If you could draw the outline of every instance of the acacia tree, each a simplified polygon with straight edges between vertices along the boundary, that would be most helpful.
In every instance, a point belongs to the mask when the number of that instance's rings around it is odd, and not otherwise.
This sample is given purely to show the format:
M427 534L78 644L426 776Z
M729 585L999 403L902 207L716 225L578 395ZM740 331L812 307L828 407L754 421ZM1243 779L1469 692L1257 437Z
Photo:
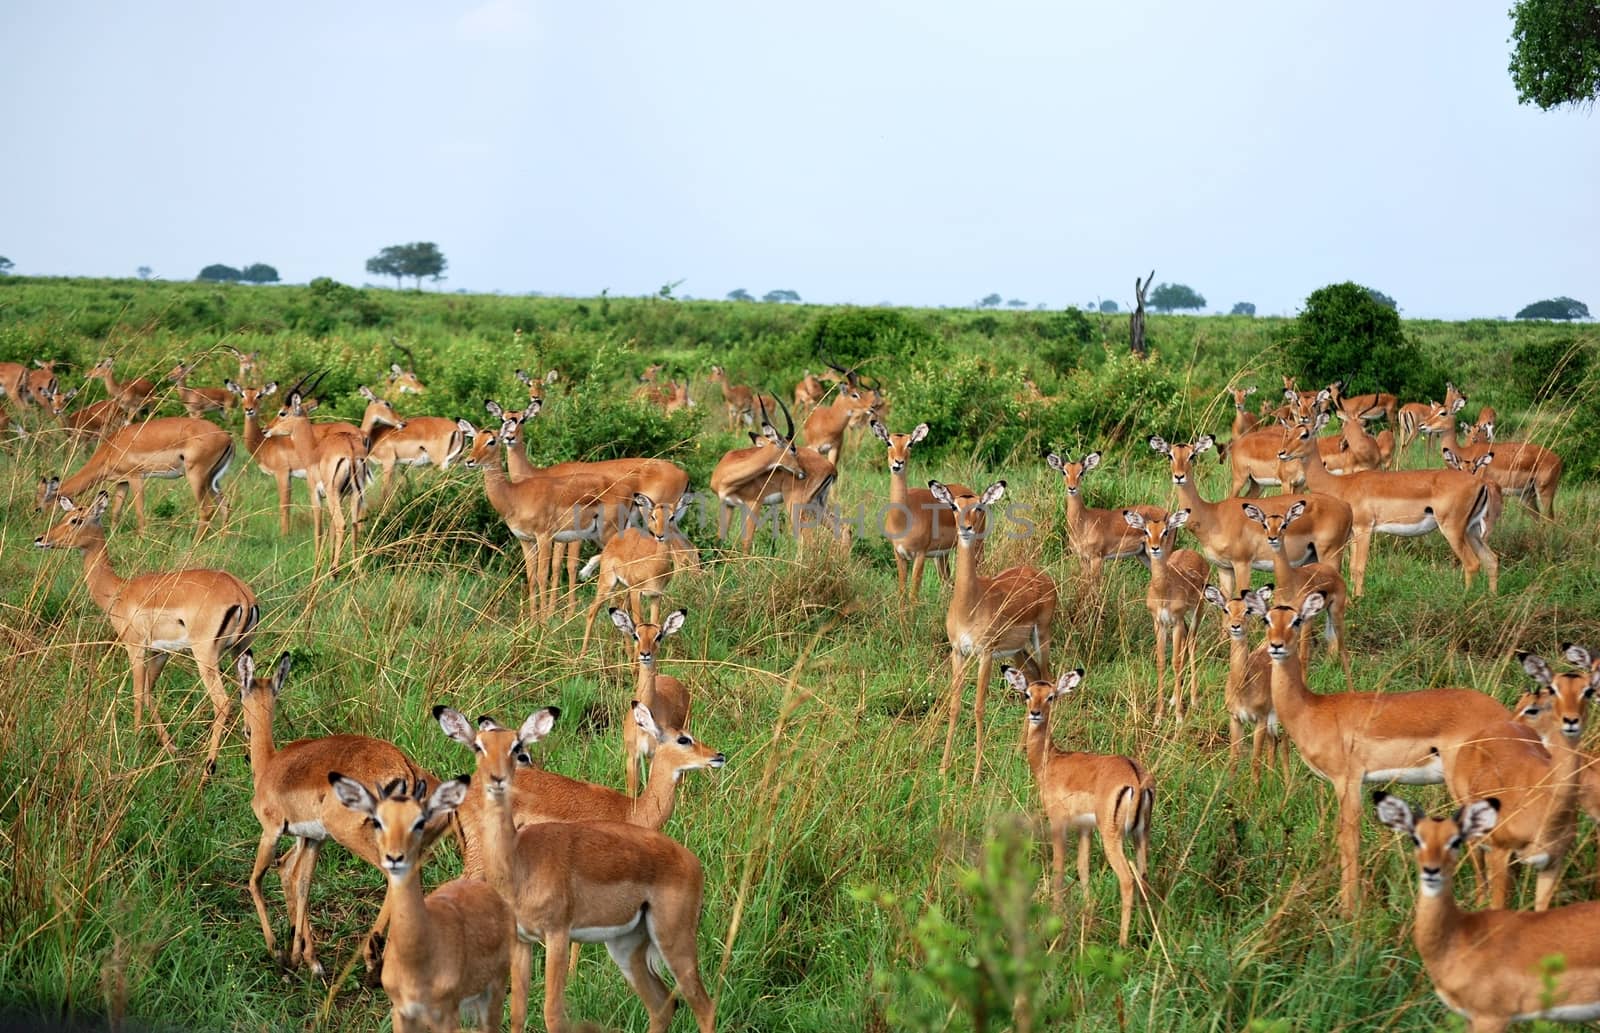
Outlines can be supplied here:
M1556 298L1544 300L1527 305L1516 314L1516 319L1541 319L1562 320L1587 319L1591 315L1586 304L1568 297L1562 296Z
M1202 295L1186 285L1180 284L1163 283L1150 292L1148 300L1151 307L1160 312L1170 312L1176 310L1197 310L1205 307L1206 301Z
M1520 104L1533 103L1546 110L1569 104L1574 105L1591 104L1600 94L1600 0L1518 0L1511 9L1513 48L1509 70Z
M8 258L4 256L0 256L0 275L8 274L14 266L13 262Z
M414 242L386 247L378 254L367 261L365 270L376 275L395 277L399 288L404 277L415 277L417 290L421 289L422 277L428 277L436 281L442 280L448 262L436 243L430 242Z
M1254 303L1248 302L1238 302L1233 305L1230 314L1235 315L1256 316L1256 307Z
M253 283L279 283L279 275L277 270L273 267L264 263L257 262L243 268L240 278L246 282Z
M727 300L738 302L752 302L756 299L744 288L738 288L726 294Z
M203 268L197 276L198 280L210 282L237 282L242 275L239 269L220 263L214 263Z

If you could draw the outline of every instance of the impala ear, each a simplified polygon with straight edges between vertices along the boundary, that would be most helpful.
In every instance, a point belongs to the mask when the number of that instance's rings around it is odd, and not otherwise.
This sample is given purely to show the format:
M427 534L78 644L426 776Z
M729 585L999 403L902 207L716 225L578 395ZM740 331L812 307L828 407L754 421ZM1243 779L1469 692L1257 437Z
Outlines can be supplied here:
M425 820L440 814L447 814L456 810L466 799L470 783L470 775L463 774L452 780L447 781L438 786L428 798L424 808ZM425 784L419 783L418 793L419 797L425 788Z
M1254 590L1254 594L1263 604L1261 614L1264 618L1266 609L1271 608L1276 589L1274 584L1267 583Z
M1247 396L1255 394L1257 391L1257 386L1249 386L1245 391L1245 395Z
M1156 452L1170 457L1171 453L1171 448L1168 442L1158 436L1151 436L1148 440L1148 444L1151 449Z
M1551 687L1553 680L1553 673L1544 659L1536 654L1525 652L1518 652L1517 657L1523 670L1539 684L1545 687Z
M648 496L640 492L634 492L632 500L634 505L647 513L654 508L654 503Z
M1293 504L1284 515L1283 526L1286 527L1291 523L1303 515L1306 510L1307 504L1305 500L1300 500Z
M392 376L399 376L404 372L398 363L391 363L389 369Z
M436 705L433 710L433 715L446 735L457 742L476 750L476 732L469 720L457 710L443 705Z
M1248 613L1264 619L1271 604L1272 586L1265 586L1261 589L1243 591L1240 597L1244 602Z
M552 385L559 381L560 377L559 371L555 369L550 369L546 374L542 381L547 385Z
M636 627L630 612L613 606L608 612L614 625L623 633L632 637L637 637Z
M252 650L246 650L238 656L236 663L236 673L243 693L248 693L253 686L255 675L255 665Z
M530 399L528 406L523 411L521 423L536 416L542 411L543 401L539 399Z
M935 480L929 480L928 485L931 494L936 500L953 509L956 508L953 498L947 486Z
M982 505L989 506L1000 500L1005 495L1006 483L1003 479L990 485L983 493L980 499Z
M928 436L930 429L927 423L923 422L914 427L911 433L910 438L912 444L916 444L922 441Z
M665 738L665 734L659 727L649 707L635 699L630 706L633 719L638 728L646 734L659 742Z
M1585 647L1572 643L1563 643L1561 647L1562 655L1567 662L1581 667L1587 670L1593 670L1597 667L1592 660L1589 652Z
M1309 592L1302 600L1297 618L1297 622L1308 620L1323 610L1326 601L1324 593L1317 591Z
M1451 411L1453 413L1461 410L1465 405L1467 401L1465 397L1458 397L1452 406Z
M1259 507L1251 503L1242 503L1242 509L1247 518L1265 527L1266 515Z
M1191 514L1191 509L1185 508L1171 514L1167 520L1169 530L1181 529L1186 526Z
M1101 453L1096 451L1084 456L1082 460L1083 472L1088 473L1099 466L1102 458Z
M532 382L531 374L526 370L522 369L515 369L514 374L515 378L525 385L530 385Z
M459 418L456 422L457 429L465 435L469 437L477 437L477 428L464 418Z
M1005 664L1000 672L1007 686L1025 698L1028 694L1028 681L1023 672L1017 668Z
M242 388L236 383L230 379L225 378L224 385L225 389L237 396L242 394Z
M485 399L484 406L486 412L498 419L505 420L505 415L503 408L495 401L491 399Z
M888 430L877 420L875 419L870 421L869 426L873 434L886 444L890 444L890 436Z
M1072 693L1081 682L1085 671L1081 668L1065 671L1058 679L1053 694L1055 696L1062 696Z
M1053 452L1047 452L1045 458L1047 466L1053 470L1061 472L1064 465L1063 457Z
M1204 589L1203 593L1205 600L1220 609L1225 609L1227 601L1217 586L1207 584Z
M559 708L551 706L536 711L527 718L519 730L517 742L519 747L525 747L543 739L551 732L560 713Z
M345 807L365 814L369 817L376 817L376 800L370 791L360 783L335 771L330 771L327 776L336 798Z
M1414 835L1417 816L1410 804L1401 799L1382 790L1377 790L1372 793L1378 820L1389 828L1407 835Z
M1498 816L1501 803L1497 797L1489 797L1471 802L1458 813L1456 820L1461 829L1461 836L1468 839L1480 837L1488 834L1498 822Z
M1202 435L1195 440L1192 445L1194 454L1201 454L1211 449L1215 443L1214 437L1210 433Z
M280 694L286 683L292 664L292 655L286 650L280 655L275 666L271 687L274 697Z
M276 381L272 381L263 387L260 393L259 397L263 398L268 397L276 393L278 389L278 385Z
M377 396L373 393L369 387L364 385L359 387L358 394L369 402L373 402L377 401Z
M659 638L664 638L678 633L684 626L686 619L686 610L681 608L670 612L662 621Z
M1137 511L1129 510L1123 510L1122 515L1126 523L1132 528L1143 531L1146 527L1146 521L1143 515Z
M108 507L110 499L107 492L101 491L90 506L87 513L87 519L93 523L99 523Z

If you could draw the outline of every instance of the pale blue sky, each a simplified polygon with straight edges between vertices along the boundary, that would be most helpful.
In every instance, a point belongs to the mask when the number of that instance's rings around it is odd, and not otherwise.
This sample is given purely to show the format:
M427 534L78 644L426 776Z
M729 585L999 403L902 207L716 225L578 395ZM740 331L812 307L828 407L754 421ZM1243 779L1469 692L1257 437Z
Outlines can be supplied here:
M1508 2L995 2L639 3L543 0L211 3L10 0L0 6L0 78L6 159L0 169L0 250L25 274L129 275L144 263L166 278L189 279L206 263L270 262L291 282L323 275L361 284L365 259L390 242L436 240L451 261L446 289L641 294L683 277L680 293L719 298L735 287L796 289L807 301L963 305L992 291L1054 307L1103 296L1126 302L1137 274L1192 284L1218 310L1249 299L1264 312L1292 312L1312 288L1350 278L1384 289L1412 316L1508 315L1530 300L1566 293L1600 308L1600 124L1592 114L1517 106L1507 72Z

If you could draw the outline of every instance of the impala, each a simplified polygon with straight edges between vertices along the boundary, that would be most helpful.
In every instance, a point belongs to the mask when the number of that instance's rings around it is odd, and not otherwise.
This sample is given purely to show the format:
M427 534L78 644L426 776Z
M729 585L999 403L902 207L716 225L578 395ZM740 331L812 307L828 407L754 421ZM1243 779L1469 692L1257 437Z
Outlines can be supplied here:
M908 434L891 434L882 423L873 420L870 425L873 433L886 445L891 479L888 507L884 515L884 533L891 543L896 561L898 595L902 601L918 601L926 559L933 557L942 579L949 581L949 554L956 546L955 522L949 520L947 507L937 500L928 488L909 489L906 470L912 446L925 439L930 431L926 423L919 424ZM957 483L948 486L953 495L971 495L970 489ZM911 565L908 595L907 562Z
M1105 509L1087 507L1082 496L1082 477L1100 465L1102 457L1100 452L1091 452L1074 463L1068 454L1046 453L1047 466L1062 475L1067 501L1066 513L1069 543L1074 553L1087 567L1090 580L1097 583L1101 578L1104 561L1110 559L1135 558L1148 567L1150 561L1144 551L1144 535L1122 516L1125 511L1131 510L1149 519L1164 517L1166 512L1159 507L1144 505Z
M114 374L112 358L108 356L101 360L85 374L89 379L99 379L104 383L109 397L131 416L136 416L150 404L156 387L149 379L141 377L125 381L118 381Z
M384 508L396 483L396 470L433 465L443 472L464 452L466 437L455 420L441 417L423 416L407 418L401 425L382 423L372 429L368 456L380 467L383 484L378 506L380 510ZM360 394L370 402L382 401L367 388L362 386Z
M1498 558L1484 540L1492 526L1489 518L1490 492L1472 475L1453 470L1415 471L1369 471L1337 477L1328 473L1315 449L1312 434L1327 419L1323 415L1314 425L1285 429L1282 459L1298 464L1298 475L1312 493L1326 493L1347 502L1352 512L1351 588L1358 598L1363 591L1366 566L1374 532L1413 538L1438 529L1462 564L1465 584L1469 589L1480 566L1486 570L1491 594L1498 590Z
M1364 421L1382 419L1391 424L1397 423L1398 409L1398 399L1392 394L1380 392L1347 397L1344 393L1344 380L1332 382L1329 388L1329 400L1337 410Z
M799 383L795 386L793 393L793 404L796 412L801 412L820 403L827 393L828 387L815 375L808 368Z
M332 552L330 570L338 569L347 533L354 564L359 564L358 537L365 493L370 477L367 461L367 436L347 433L329 433L319 438L305 412L300 393L291 392L275 420L263 432L266 437L288 437L295 449L295 468L305 470L312 503L314 556L321 557L322 507L326 503L332 527ZM349 510L347 518L344 509L347 499Z
M659 624L636 622L627 611L612 607L608 612L614 627L632 642L633 659L637 660L635 698L650 710L656 720L668 728L687 729L692 701L689 688L673 676L660 674L658 668L659 652L665 640L681 631L686 619L686 611L680 608L671 612ZM630 798L638 796L640 763L648 762L655 748L655 741L631 722L622 722L627 794Z
M250 380L257 371L260 355L259 351L245 352L231 346L225 346L227 351L237 360L239 368L239 379L241 383Z
M300 740L276 748L273 730L277 700L291 669L290 653L281 655L269 676L257 677L253 654L246 649L237 660L243 720L253 786L251 808L262 828L248 885L269 954L278 952L262 888L263 875L274 860L278 839L289 834L296 842L279 869L292 932L292 943L282 958L287 966L303 964L320 977L324 969L316 958L310 919L309 894L321 847L330 838L377 867L380 858L365 821L350 813L333 798L326 775L336 767L369 784L386 784L395 779L438 781L390 742L363 736L343 734ZM387 899L364 943L363 954L368 972L378 967L380 937L390 917ZM446 831L449 822L441 818L429 827L429 841Z
M1198 705L1197 672L1194 653L1199 613L1204 598L1209 567L1202 555L1194 550L1173 548L1176 532L1188 523L1191 511L1184 509L1170 514L1162 513L1150 519L1132 510L1124 510L1124 522L1143 535L1151 573L1146 602L1154 626L1157 705L1155 719L1158 723L1164 714L1166 698L1166 646L1170 637L1172 658L1172 701L1178 721L1184 718L1183 677L1185 669L1189 672L1189 702L1191 707Z
M713 365L708 379L720 387L724 399L727 418L727 429L731 431L736 430L741 420L747 424L753 421L757 407L756 392L748 386L733 384L729 379L725 369L718 365Z
M292 441L285 437L267 437L263 432L260 417L260 402L276 393L279 387L275 381L258 388L246 388L228 379L225 384L227 390L238 397L244 421L244 441L251 457L261 471L273 477L277 487L280 534L287 536L290 528L291 487L292 477L305 478L305 468L297 467L298 453Z
M580 652L585 652L598 611L621 591L628 593L631 612L636 620L643 620L642 599L650 598L650 619L653 624L659 620L660 598L680 562L693 566L698 560L689 557L695 549L676 527L694 497L686 494L675 507L656 502L640 492L632 499L643 518L643 528L629 526L606 543L597 558L599 574L594 601L587 613Z
M133 679L135 730L142 728L145 706L164 750L173 755L177 751L155 706L154 686L173 653L190 652L215 710L205 762L205 773L212 773L231 712L231 697L221 675L222 656L237 654L248 647L259 619L257 600L251 588L229 572L211 569L187 569L119 578L109 561L102 519L110 499L103 490L87 508L79 507L65 494L58 499L65 516L34 542L36 548L74 548L82 554L87 590L110 624L117 641L128 653Z
M187 385L187 380L195 365L179 362L167 376L168 381L176 385L179 399L189 416L199 418L211 410L231 414L235 401L235 396L228 388L192 388Z
M846 429L856 425L873 410L874 404L865 397L868 388L861 383L854 368L847 370L828 362L829 367L840 375L841 381L837 384L835 398L831 404L814 408L804 421L803 430L807 445L828 456L837 467L840 460Z
M1273 707L1309 770L1333 785L1339 809L1337 840L1341 873L1341 903L1346 915L1355 915L1359 899L1359 848L1363 782L1398 782L1406 784L1438 784L1444 777L1441 755L1448 754L1488 725L1507 719L1507 710L1490 696L1469 689L1439 688L1399 693L1378 692L1312 693L1306 686L1295 651L1300 625L1323 610L1324 597L1311 591L1296 608L1277 604L1268 609L1259 597L1250 610L1266 621Z
M676 505L688 490L688 474L683 468L667 460L656 458L631 458L591 461L568 461L537 469L527 461L525 443L522 439L522 426L541 411L542 403L531 403L521 412L503 412L502 432L505 436L507 468L513 481L534 472L553 474L593 473L607 477L610 490L627 507L634 493L642 493L665 504ZM492 415L500 412L498 404L491 408L485 403ZM507 428L505 420L513 424Z
M1255 385L1247 388L1230 387L1226 389L1232 398L1235 412L1231 425L1230 438L1237 439L1257 428L1261 421L1260 417L1246 409L1245 400L1257 391Z
M391 363L386 380L389 389L396 394L424 394L427 390L426 386L420 382L413 370L404 368L397 363Z
M1251 497L1258 495L1263 487L1279 486L1281 482L1277 453L1281 447L1281 425L1288 425L1278 421L1235 436L1218 450L1218 463L1225 461L1230 464L1231 478L1230 496Z
M545 397L545 389L557 383L560 379L560 372L554 369L549 369L543 377L536 377L528 371L520 368L513 371L516 379L526 387L528 394L529 401L542 404Z
M64 393L55 388L45 397L44 404L50 413L69 434L90 439L103 439L106 435L127 425L129 421L126 413L110 399L99 400L79 409L68 411L67 406L80 392L75 388Z
M1334 413L1340 422L1339 449L1342 453L1339 464L1341 475L1384 468L1385 463L1384 451L1377 438L1367 432L1364 426L1365 412L1349 406L1340 398L1335 403ZM1324 453L1324 463L1328 463L1328 455Z
M1078 877L1086 903L1090 899L1089 858L1090 836L1097 829L1107 861L1117 877L1121 899L1119 946L1127 947L1135 893L1149 901L1149 889L1146 879L1150 822L1153 814L1154 790L1151 777L1141 763L1127 756L1060 751L1051 740L1049 728L1053 703L1072 692L1084 676L1082 669L1065 672L1055 683L1041 680L1030 682L1022 672L1007 665L1001 669L1004 680L1024 701L1027 711L1024 731L1026 755L1048 820L1053 871L1052 888L1057 908L1061 908L1068 837L1075 831L1078 839ZM1129 839L1135 847L1135 862L1130 866L1125 852Z
M833 459L812 448L794 446L792 418L788 420L789 432L781 436L772 426L762 405L762 437L752 436L753 448L728 451L713 470L709 487L719 500L718 536L726 538L734 512L742 514L741 548L747 552L751 549L763 505L783 504L803 554L808 532L818 521L809 518L826 510L828 496L837 475Z
M1581 903L1537 913L1494 910L1464 913L1453 900L1452 873L1464 844L1492 832L1498 822L1499 800L1476 799L1447 819L1426 818L1400 799L1378 790L1373 796L1379 821L1413 841L1420 876L1413 939L1435 991L1448 1008L1467 1019L1470 1033L1503 1033L1511 1023L1541 1019L1578 1023L1600 1018L1600 917L1600 902ZM1547 966L1546 961L1559 956L1560 967Z
M1470 466L1481 457L1492 454L1494 458L1483 474L1486 479L1500 485L1503 493L1517 496L1536 515L1554 519L1554 503L1563 467L1563 460L1553 451L1531 442L1497 441L1462 445L1459 441L1453 412L1440 406L1423 426L1439 438L1442 450L1449 449L1461 464Z
M986 695L994 659L1027 654L1037 675L1048 673L1052 623L1057 603L1057 588L1050 576L1031 566L1015 566L988 577L978 574L978 554L987 530L987 511L1005 495L1005 481L994 482L979 497L969 493L956 496L944 483L928 481L933 496L952 511L958 540L954 589L945 621L951 651L952 670L946 743L940 766L941 774L949 769L968 660L976 654L979 661L974 709L976 736L973 782L976 786L981 773Z
M1354 689L1345 631L1345 618L1349 593L1337 566L1318 562L1307 563L1299 567L1292 566L1285 553L1285 537L1290 526L1304 515L1305 503L1297 501L1281 514L1265 512L1253 503L1242 504L1245 515L1261 527L1274 557L1275 594L1285 604L1295 608L1306 594L1315 590L1324 596L1324 634L1330 650L1338 655L1344 671L1347 689ZM1303 675L1308 673L1312 624L1308 622L1302 628L1303 636L1299 648Z
M221 481L232 463L235 445L229 433L208 421L186 417L156 418L126 426L107 435L79 471L58 482L52 477L42 501L48 503L58 495L77 499L104 482L116 483L120 496L130 490L139 530L145 529L144 482L148 478L165 479L186 478L199 510L198 536L204 534L218 508L226 515L226 500L221 491Z
M500 1030L515 930L511 909L498 891L482 879L462 878L446 883L424 897L420 874L429 824L452 815L468 796L470 779L466 774L429 790L429 781L421 778L408 787L404 778L370 789L358 781L331 770L325 777L342 807L361 817L388 883L384 906L392 916L381 982L392 1003L391 1023L394 1033L458 1030L462 1008L470 1010L480 1030Z
M517 936L512 950L511 1029L516 1032L524 1028L531 980L532 943L542 942L545 949L544 1022L549 1033L568 1033L564 997L570 943L601 942L649 1013L652 1033L663 1033L670 1023L674 1002L659 974L664 971L676 980L678 993L689 1003L702 1033L714 1029L713 1007L700 979L696 936L703 907L704 872L695 855L659 832L615 822L539 823L514 828L517 764L528 743L547 733L554 718L547 709L531 715L517 731L502 728L490 718L480 718L473 741L484 798L480 829L489 881L512 907Z
M0 397L7 397L21 409L34 403L28 389L28 367L22 363L12 362L0 362Z
M1480 841L1487 851L1491 906L1499 909L1508 905L1511 885L1510 866L1512 855L1538 870L1534 910L1547 910L1558 886L1563 863L1575 840L1580 787L1579 774L1587 760L1578 748L1583 732L1586 707L1600 684L1600 672L1554 674L1541 656L1518 653L1519 662L1538 685L1531 701L1519 707L1519 722L1506 721L1484 727L1476 737L1445 756L1445 778L1453 797L1460 803L1492 795L1501 800L1501 816L1495 828Z
M1421 436L1432 436L1424 425L1430 420L1436 410L1442 407L1452 412L1458 411L1467 399L1452 383L1448 383L1442 404L1431 401L1407 403L1401 406L1398 414L1399 436L1399 447L1402 451Z
M1270 768L1276 754L1284 779L1288 779L1290 762L1288 744L1272 706L1271 687L1271 663L1265 642L1251 650L1248 641L1247 627L1252 605L1264 608L1272 595L1272 585L1264 586L1258 591L1246 590L1234 599L1227 599L1216 586L1207 584L1204 591L1206 600L1222 612L1222 627L1230 649L1229 674L1225 689L1225 704L1230 720L1230 768L1237 763L1241 754L1246 724L1254 726L1250 759L1251 771L1258 776L1263 762Z
M1214 446L1211 435L1203 435L1190 444L1169 444L1158 436L1149 439L1150 448L1169 460L1170 473L1182 505L1190 510L1188 529L1198 540L1201 553L1218 569L1223 594L1230 596L1249 585L1252 569L1273 570L1275 560L1260 528L1243 514L1243 499L1236 497L1213 503L1202 498L1195 483L1193 458ZM1314 560L1338 567L1351 531L1351 506L1324 493L1251 499L1263 512L1282 514L1297 501L1306 502L1305 514L1288 537L1285 549L1291 563L1298 565Z
M55 370L56 360L46 360L34 359L33 368L26 370L26 386L25 397L18 399L24 403L36 402L57 391L59 387Z

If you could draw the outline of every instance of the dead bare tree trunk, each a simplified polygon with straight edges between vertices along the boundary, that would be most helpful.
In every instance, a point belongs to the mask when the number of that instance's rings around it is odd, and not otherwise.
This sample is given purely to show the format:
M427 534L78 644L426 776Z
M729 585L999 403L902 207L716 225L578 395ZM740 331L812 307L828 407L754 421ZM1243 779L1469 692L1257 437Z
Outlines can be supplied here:
M1136 276L1136 307L1130 318L1130 347L1133 354L1141 358L1147 358L1148 351L1145 339L1145 295L1153 282L1154 270L1142 283Z

